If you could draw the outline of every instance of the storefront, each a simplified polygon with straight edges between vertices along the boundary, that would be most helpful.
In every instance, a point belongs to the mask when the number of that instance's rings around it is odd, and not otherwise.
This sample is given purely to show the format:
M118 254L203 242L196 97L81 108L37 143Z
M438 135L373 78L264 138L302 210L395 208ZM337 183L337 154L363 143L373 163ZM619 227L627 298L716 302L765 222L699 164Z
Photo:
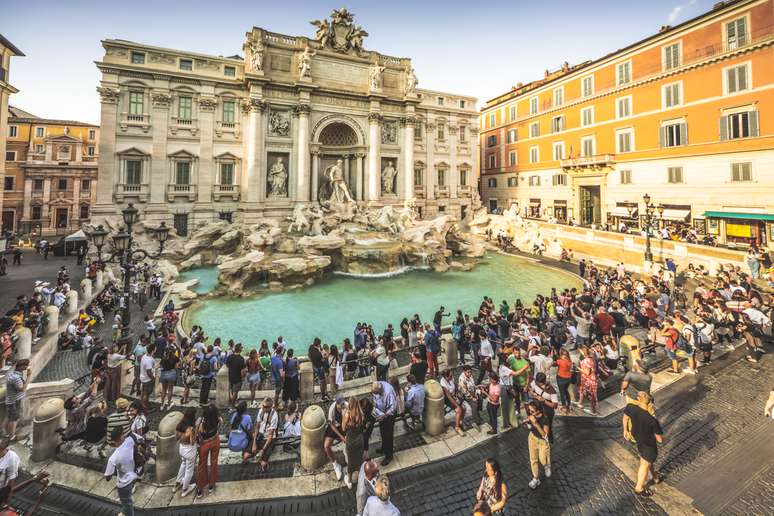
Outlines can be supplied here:
M541 199L530 199L527 215L530 218L541 218L542 213L541 212Z
M661 226L669 229L671 235L682 235L690 229L691 211L691 205L677 205L663 204L663 212L661 215Z
M720 242L735 245L750 245L754 244L760 247L766 246L774 236L774 214L761 214L753 213L708 211L703 214L707 220L707 233L718 238Z
M630 230L638 227L638 204L635 202L618 202L614 208L607 214L607 223L616 230L620 229L622 223L624 223Z
M554 200L553 205L553 216L558 222L563 223L567 223L568 217L567 200Z

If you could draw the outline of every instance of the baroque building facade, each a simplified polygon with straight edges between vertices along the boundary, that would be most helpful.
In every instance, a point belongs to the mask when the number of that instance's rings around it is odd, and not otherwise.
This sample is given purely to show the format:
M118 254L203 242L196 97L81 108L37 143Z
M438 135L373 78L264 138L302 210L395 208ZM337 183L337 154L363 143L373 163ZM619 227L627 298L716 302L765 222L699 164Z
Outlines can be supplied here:
M10 71L11 57L25 56L20 50L4 37L0 33L0 180L4 181L5 175L5 163L7 140L9 136L9 131L7 123L9 102L10 95L19 91L10 84ZM5 212L3 209L4 191L0 191L0 213L4 214L0 222L0 238L9 230L5 225ZM3 242L2 248L5 247Z
M96 182L97 178L99 127L95 125L71 120L58 120L41 118L11 106L8 111L8 137L5 159L3 226L10 231L25 236L42 236L65 235L80 229L83 224L89 221L91 208L96 200Z
M545 73L545 78L515 88L487 102L481 111L480 136L482 201L491 209L517 208L523 216L592 225L643 227L644 193L664 208L660 225L693 226L699 234L710 234L723 243L769 245L774 239L774 80L774 0L736 0L717 3L712 10L674 27L664 26L658 33L593 61Z
M197 225L219 219L253 222L264 216L286 217L297 204L319 202L334 174L342 175L353 197L360 205L379 206L414 200L425 214L448 212L462 217L476 194L478 112L473 97L420 90L410 59L392 57L362 48L366 34L345 8L333 12L330 19L312 22L316 29L314 38L287 36L255 27L245 35L244 56L218 57L143 45L122 40L104 40L105 55L97 65L102 75L98 90L101 99L100 174L94 217L114 215L130 201L140 208L146 221L165 221L182 234Z

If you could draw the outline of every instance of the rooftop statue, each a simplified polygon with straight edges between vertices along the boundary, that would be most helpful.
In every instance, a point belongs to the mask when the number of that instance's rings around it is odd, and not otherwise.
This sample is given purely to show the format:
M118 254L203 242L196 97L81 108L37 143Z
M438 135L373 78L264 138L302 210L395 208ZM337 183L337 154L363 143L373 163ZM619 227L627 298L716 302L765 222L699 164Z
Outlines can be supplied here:
M345 8L342 8L337 10L333 10L330 16L330 20L316 20L309 22L316 27L314 38L320 46L320 48L329 48L342 53L354 52L358 54L363 51L363 39L369 35L363 28L352 23L354 15Z

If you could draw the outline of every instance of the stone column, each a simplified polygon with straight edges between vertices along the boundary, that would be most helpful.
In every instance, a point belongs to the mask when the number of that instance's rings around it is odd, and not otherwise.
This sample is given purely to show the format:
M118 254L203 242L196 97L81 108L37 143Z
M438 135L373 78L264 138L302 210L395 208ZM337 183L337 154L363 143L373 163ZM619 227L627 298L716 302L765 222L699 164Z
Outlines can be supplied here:
M30 202L32 198L33 180L26 177L24 185L24 195L22 216L22 220L29 221L31 216L31 204Z
M242 104L243 112L248 114L248 122L244 137L246 144L246 163L242 170L242 178L240 182L242 201L249 203L255 203L259 202L260 188L262 155L263 151L262 114L266 106L265 102L258 98L250 98L248 102Z
M433 380L427 380L424 385L426 393L424 409L424 416L423 416L426 433L431 436L437 436L442 434L445 430L444 415L444 394L443 389L437 381Z
M29 359L31 355L32 339L32 334L30 329L26 327L19 327L14 331L14 335L17 339L16 344L16 360Z
M221 367L216 374L216 389L215 404L220 409L227 409L229 406L229 392L228 367Z
M351 155L346 154L342 156L344 165L344 176L345 182L350 190L352 190L351 179L350 175L351 169L350 163Z
M425 199L429 201L435 199L435 187L437 180L437 174L434 163L435 146L435 142L437 135L436 131L437 127L435 123L429 121L426 125L426 138L427 160L425 171Z
M314 378L312 364L307 361L301 363L299 372L300 382L300 389L301 401L306 402L310 402L314 400Z
M381 134L380 126L382 117L378 112L371 112L368 117L369 121L369 137L368 160L367 185L367 201L379 200L380 184L380 156Z
M84 300L91 300L92 296L92 283L90 279L84 278L81 282L81 290L84 296Z
M47 321L45 336L50 336L59 334L59 310L56 306L52 305L48 305L44 310L44 316L46 317Z
M200 136L200 145L197 175L195 179L197 186L197 204L202 204L206 206L197 206L198 210L208 212L211 221L212 214L213 188L216 178L213 159L213 136L214 114L217 104L215 96L199 96L198 107L198 121Z
M155 89L151 94L151 100L152 106L150 110L152 139L150 167L142 181L148 183L150 204L149 211L154 212L168 213L168 207L166 197L166 191L169 180L168 140L169 122L169 107L173 97L167 89ZM165 218L162 214L161 219Z
M158 435L156 453L156 463L155 480L159 483L163 483L175 477L179 468L181 461L178 443L176 436L176 428L183 416L183 412L175 411L167 414L160 422L158 428Z
M455 120L450 120L448 128L448 140L450 163L449 175L447 178L447 183L450 200L458 197L458 186L460 181L457 160L457 152L458 128ZM507 163L507 161L503 161L502 163Z
M323 441L326 423L326 418L324 410L316 405L312 405L304 410L301 420L301 430L300 457L301 467L307 471L314 471L325 463L326 459L323 448Z
M295 200L300 201L310 201L309 182L309 114L311 110L309 104L300 104L295 107L294 114L298 117L296 146L297 148L297 157L296 162L297 172L296 191Z
M70 290L65 297L65 315L75 315L78 311L78 292L75 290Z
M355 153L356 163L356 200L363 200L364 196L363 159L365 155L362 153Z
M446 368L451 369L455 368L459 365L458 343L454 338L450 337L444 341L445 347Z
M317 198L318 193L319 177L319 163L320 159L318 150L312 150L311 153L312 166L311 189L311 197L314 202Z
M413 198L414 194L413 169L414 165L414 140L415 118L412 116L400 119L403 126L403 139L404 137L403 148L404 159L403 168L403 195L404 199L408 199Z
M51 178L44 178L43 199L43 203L41 213L41 234L44 229L48 229L51 225L50 201L51 187Z
M68 226L69 227L73 224L74 220L79 219L80 215L80 201L81 177L75 177L72 181L73 187L72 192L72 197L73 203L69 211L69 215ZM78 223L75 228L77 230L80 226Z
M56 454L56 450L57 446L60 441L57 437L56 431L57 429L66 427L66 413L64 407L64 400L59 398L50 398L41 404L38 408L33 419L33 443L31 455L31 461L38 462L46 461L54 458Z
M106 85L96 88L100 95L101 107L98 154L104 158L98 161L98 175L100 179L96 184L96 202L92 209L92 215L98 214L105 215L115 214L117 210L115 206L113 196L117 174L116 166L118 162L115 158L116 131L118 120L118 110L119 92L118 85Z

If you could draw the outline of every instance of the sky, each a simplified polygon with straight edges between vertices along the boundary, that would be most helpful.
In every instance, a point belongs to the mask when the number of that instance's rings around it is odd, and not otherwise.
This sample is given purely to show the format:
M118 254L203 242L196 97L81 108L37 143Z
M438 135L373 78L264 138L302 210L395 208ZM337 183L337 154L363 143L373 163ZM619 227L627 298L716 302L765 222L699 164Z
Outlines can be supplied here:
M345 0L209 0L137 0L116 2L112 0L0 0L0 32L27 55L12 59L10 81L21 92L11 97L11 104L42 117L99 123L99 104L96 88L101 77L94 63L103 56L102 39L126 39L152 45L217 55L240 55L245 34L253 25L284 34L313 36L314 30L309 21L328 17L332 9L345 6L355 14L355 22L369 32L364 48L394 56L411 58L422 88L476 96L480 107L486 101L505 92L518 82L526 83L542 77L545 69L556 70L566 61L572 65L604 55L657 32L663 24L674 25L710 10L715 0L466 0L391 0L385 1Z

